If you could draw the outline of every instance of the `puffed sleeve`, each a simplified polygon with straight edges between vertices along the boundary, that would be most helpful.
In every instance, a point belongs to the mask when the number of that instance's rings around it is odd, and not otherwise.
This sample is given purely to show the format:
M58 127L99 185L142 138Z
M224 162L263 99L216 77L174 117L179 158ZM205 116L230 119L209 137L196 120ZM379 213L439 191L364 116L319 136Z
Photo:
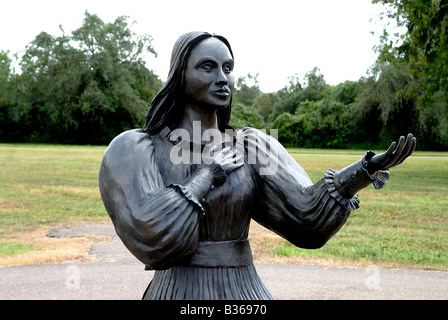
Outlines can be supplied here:
M149 269L165 269L171 267L177 260L190 254L196 249L198 238L198 219L203 209L200 204L193 196L185 186L179 185L165 186L156 162L154 152L154 144L150 136L140 130L130 130L116 137L107 148L104 154L99 175L99 184L102 200L119 236L127 248Z
M345 224L352 210L359 207L359 201L357 195L346 192L344 197L338 191L346 187L346 183L339 184L335 183L335 176L337 181L338 171L328 170L323 178L314 184L304 170L277 140L261 131L251 128L244 128L239 131L237 148L245 154L245 159L253 170L259 192L257 204L252 212L252 219L283 237L298 247L311 249L320 248ZM365 176L361 169L351 175L366 185L370 184L374 178ZM346 182L351 185L353 180ZM352 169L347 170L352 173Z

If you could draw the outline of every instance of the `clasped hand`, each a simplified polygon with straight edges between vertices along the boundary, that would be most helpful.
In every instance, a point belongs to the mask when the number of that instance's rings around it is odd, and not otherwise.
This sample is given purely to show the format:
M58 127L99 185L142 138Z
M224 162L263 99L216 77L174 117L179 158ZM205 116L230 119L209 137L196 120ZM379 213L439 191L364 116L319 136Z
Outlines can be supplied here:
M215 145L205 153L205 156L203 156L204 162L213 161L219 164L224 169L227 174L242 166L244 163L243 158L236 150L236 149L230 146L227 146L223 148L219 145Z

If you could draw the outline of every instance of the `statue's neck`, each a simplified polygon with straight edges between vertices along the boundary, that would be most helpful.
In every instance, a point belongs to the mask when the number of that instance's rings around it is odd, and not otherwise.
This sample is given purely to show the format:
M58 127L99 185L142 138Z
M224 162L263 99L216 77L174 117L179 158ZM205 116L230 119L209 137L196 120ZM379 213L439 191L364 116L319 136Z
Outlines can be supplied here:
M186 130L189 134L192 140L196 141L200 141L207 142L202 140L208 140L207 137L210 136L210 133L215 136L220 135L217 118L217 113L216 109L208 109L204 107L198 107L191 104L187 104L184 109L184 114L182 119L178 127Z

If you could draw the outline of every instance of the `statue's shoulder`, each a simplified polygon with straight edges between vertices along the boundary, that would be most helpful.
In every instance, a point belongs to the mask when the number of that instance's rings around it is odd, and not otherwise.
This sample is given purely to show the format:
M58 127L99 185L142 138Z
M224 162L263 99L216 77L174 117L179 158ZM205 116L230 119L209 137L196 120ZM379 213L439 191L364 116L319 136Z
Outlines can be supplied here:
M267 134L261 130L251 127L242 127L236 131L238 137L249 137L262 135L260 136L263 136Z
M133 129L124 132L115 137L110 143L108 148L112 147L134 147L141 144L152 144L152 137L146 133L141 129Z
M271 136L271 134L266 134L266 130L262 130L251 127L244 127L238 130L237 131L237 136L239 141L252 141L256 144L276 144L274 145L280 144L277 139L277 135ZM272 129L271 132L272 134Z
M111 164L113 163L130 161L136 159L147 158L152 155L154 148L153 138L141 129L133 129L124 132L115 137L108 146L104 154L103 160Z

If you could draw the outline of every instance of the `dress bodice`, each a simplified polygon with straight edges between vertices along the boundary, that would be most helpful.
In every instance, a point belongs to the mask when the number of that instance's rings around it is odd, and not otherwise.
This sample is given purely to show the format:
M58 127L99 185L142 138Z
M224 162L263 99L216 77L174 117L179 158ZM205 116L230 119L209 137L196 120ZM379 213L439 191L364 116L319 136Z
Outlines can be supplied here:
M246 162L243 166L229 173L224 184L211 190L203 199L198 199L204 209L205 213L199 220L199 241L221 241L241 239L246 239L248 235L251 213L251 209L256 198L256 190L254 178L249 165ZM184 184L187 180L191 178L193 171L191 163L181 163L177 164L173 161L168 160L170 156L172 149L175 145L170 139L170 135L166 132L152 137L155 147L155 158L164 183L167 187L173 184ZM181 151L193 153L193 147ZM235 149L235 140L232 145Z

